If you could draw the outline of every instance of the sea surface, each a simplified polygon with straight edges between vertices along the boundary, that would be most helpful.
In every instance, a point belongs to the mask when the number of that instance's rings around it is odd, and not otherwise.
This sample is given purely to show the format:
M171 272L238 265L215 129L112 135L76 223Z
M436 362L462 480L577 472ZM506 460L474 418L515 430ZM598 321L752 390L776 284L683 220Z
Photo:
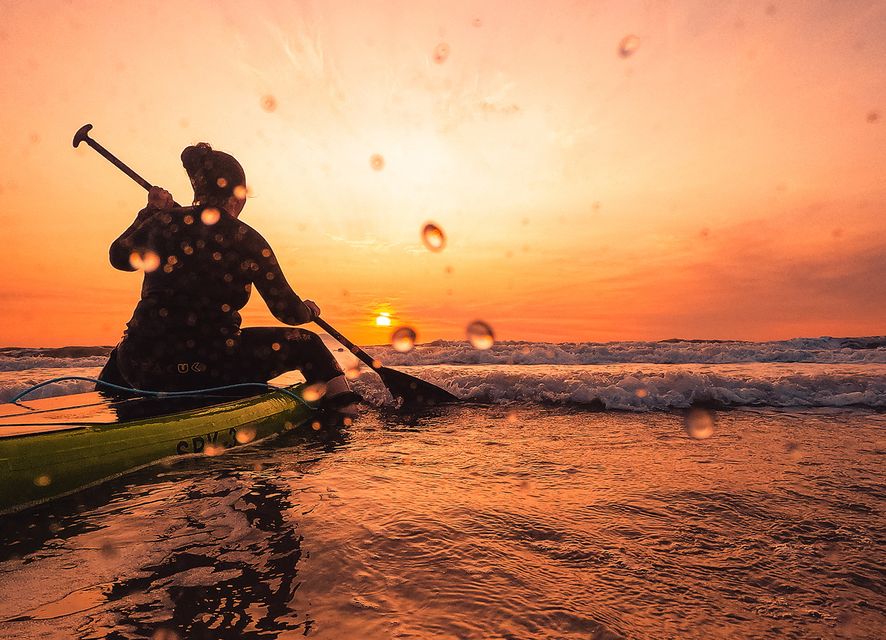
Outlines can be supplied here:
M145 469L47 505L0 519L0 638L521 638L883 638L886 632L886 337L801 339L766 343L695 341L553 344L506 342L482 352L455 342L431 342L403 355L383 346L369 350L384 363L445 386L466 400L462 405L410 415L397 410L370 371L354 382L368 403L353 425L340 431L299 430L218 456L186 459ZM6 400L35 382L66 375L95 376L109 348L22 349L0 348L0 400ZM42 387L35 395L66 394L90 387L84 380Z

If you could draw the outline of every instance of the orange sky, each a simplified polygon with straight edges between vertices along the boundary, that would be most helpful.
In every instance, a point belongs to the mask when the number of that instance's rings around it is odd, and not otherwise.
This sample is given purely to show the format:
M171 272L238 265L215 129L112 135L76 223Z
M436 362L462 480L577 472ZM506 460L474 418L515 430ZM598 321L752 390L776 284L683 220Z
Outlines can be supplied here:
M150 180L169 188L182 203L191 199L178 156L185 145L204 140L242 160L254 195L242 216L270 240L296 290L320 303L328 320L360 342L385 342L390 330L373 327L370 319L382 308L416 329L420 340L463 337L466 323L483 318L505 339L602 340L684 337L761 339L886 333L886 3L797 1L793 2L378 2L372 3L236 2L119 3L0 2L0 203L0 345L110 344L117 341L139 294L140 276L112 270L106 247L143 205L145 193L84 145L75 151L69 143L78 126L91 121L95 137ZM447 231L448 246L436 255L423 248L418 231L430 219ZM273 323L256 295L244 313L247 324ZM618 42L629 33L640 37L640 46L629 59L618 56ZM376 153L385 156L384 170L374 171L368 161ZM448 44L449 56L438 64L433 50ZM263 97L274 96L276 109L263 109Z

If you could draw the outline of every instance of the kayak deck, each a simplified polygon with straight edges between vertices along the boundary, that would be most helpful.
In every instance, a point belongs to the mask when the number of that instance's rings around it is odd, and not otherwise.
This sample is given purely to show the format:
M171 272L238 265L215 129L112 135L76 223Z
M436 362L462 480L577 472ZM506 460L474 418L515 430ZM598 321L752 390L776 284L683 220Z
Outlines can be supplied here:
M0 405L0 513L17 510L32 503L44 501L175 455L221 452L227 448L255 441L305 422L315 411L301 399L301 385L249 397L201 396L115 399L99 393L85 393L38 400L20 405Z

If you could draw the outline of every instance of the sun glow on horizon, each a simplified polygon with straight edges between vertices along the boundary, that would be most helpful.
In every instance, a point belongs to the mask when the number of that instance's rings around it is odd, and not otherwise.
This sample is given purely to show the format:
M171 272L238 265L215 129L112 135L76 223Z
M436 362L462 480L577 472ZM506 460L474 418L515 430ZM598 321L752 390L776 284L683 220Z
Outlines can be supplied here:
M392 324L392 320L390 312L380 312L375 319L375 325L381 327L390 327Z

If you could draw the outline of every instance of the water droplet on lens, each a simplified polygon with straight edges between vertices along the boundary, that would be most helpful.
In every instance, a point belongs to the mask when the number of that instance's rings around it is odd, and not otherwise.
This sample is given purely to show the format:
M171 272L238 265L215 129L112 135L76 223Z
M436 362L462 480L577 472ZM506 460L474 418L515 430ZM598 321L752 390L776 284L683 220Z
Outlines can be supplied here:
M210 207L203 210L201 214L201 221L205 224L210 226L215 224L219 221L220 217L220 212L218 209Z
M391 344L396 351L405 353L410 351L415 347L416 332L409 327L400 327L393 332L391 339Z
M790 460L795 462L799 460L803 457L803 453L800 447L796 442L790 442L785 445L785 451L786 455Z
M223 177L219 177L216 182L218 187L223 189L227 186L228 182L226 181L228 180Z
M181 636L175 631L171 629L164 627L156 629L152 636L151 635L151 640L181 640Z
M627 35L620 41L618 49L619 55L624 58L627 58L634 54L640 45L640 38L634 35Z
M878 112L874 110L872 110L867 114L866 119L868 123L875 123L879 120L880 116Z
M494 333L491 327L486 323L482 321L474 321L468 325L466 331L467 339L474 348L480 350L486 350L492 347L494 343Z
M306 402L315 402L321 399L326 394L326 385L321 382L305 386L301 395Z
M34 484L39 487L45 487L51 485L51 477L46 474L42 474L34 477Z
M640 387L642 388L638 388L635 392L636 397L640 398L644 398L648 396L648 391L644 388Z
M245 200L248 194L249 196L249 191L247 187L243 185L238 185L233 189L233 194L237 199L241 200Z
M220 455L225 451L225 446L218 444L207 444L204 448L203 453L207 456L213 457Z
M370 165L373 170L377 171L381 171L385 165L385 161L383 156L379 154L373 154L370 158Z
M472 23L472 25L476 28L482 27L483 23L481 18L475 18Z
M345 375L346 379L350 380L354 380L358 379L361 375L361 371L359 366L355 366L349 368L345 370Z
M114 544L110 541L104 541L101 546L100 550L103 556L109 558L114 558L119 555L118 551Z
M446 238L442 229L435 224L430 222L425 224L422 231L422 240L426 248L433 252L439 252L446 246Z
M448 44L444 43L439 43L435 48L433 54L433 59L435 63L440 64L444 63L447 59L449 55L450 51Z
M269 94L262 97L261 102L261 107L267 112L273 112L277 107L277 101L275 97Z
M311 423L311 427L314 431L318 431L322 429L322 425L319 421L315 421Z
M161 265L160 257L154 252L149 250L142 253L137 251L131 253L129 260L131 266L136 269L140 269L147 273L155 271Z
M714 433L714 415L710 410L698 408L692 408L686 413L684 424L687 434L691 437L697 439L706 439L711 437Z
M246 444L253 441L256 435L256 431L254 427L246 426L247 427L242 427L236 431L235 438L236 442L240 444Z

